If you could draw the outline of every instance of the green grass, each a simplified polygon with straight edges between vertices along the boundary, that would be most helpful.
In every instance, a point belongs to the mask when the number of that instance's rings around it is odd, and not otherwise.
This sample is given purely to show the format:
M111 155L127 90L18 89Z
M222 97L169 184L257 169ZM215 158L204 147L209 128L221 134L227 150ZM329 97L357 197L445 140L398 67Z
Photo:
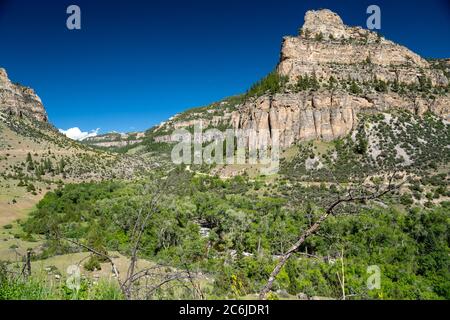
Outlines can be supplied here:
M64 281L53 281L40 277L32 277L28 279L11 277L12 276L0 275L0 300L118 300L125 299L117 284L113 282L103 281L96 283L86 280L81 280L81 285L79 290L73 290L68 287Z

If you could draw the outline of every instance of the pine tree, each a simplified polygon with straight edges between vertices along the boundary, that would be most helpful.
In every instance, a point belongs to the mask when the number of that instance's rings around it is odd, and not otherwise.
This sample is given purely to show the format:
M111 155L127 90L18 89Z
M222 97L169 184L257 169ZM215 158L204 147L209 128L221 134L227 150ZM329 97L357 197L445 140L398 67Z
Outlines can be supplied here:
M329 90L333 90L337 88L337 80L332 76L331 75L329 79L328 88Z
M323 34L322 33L322 32L319 33L315 35L315 40L318 41L322 41L324 38Z
M59 162L58 169L59 172L62 173L64 172L64 169L66 165L64 158L61 158Z
M375 79L374 82L374 89L378 92L386 92L388 91L388 87L386 82L382 80L379 80Z
M50 173L53 172L53 166L51 160L47 158L44 162L44 170L46 173Z
M320 88L320 84L315 74L314 73L310 80L310 86L313 91L314 89L314 91L319 89Z
M27 156L26 161L27 165L27 169L29 172L34 171L35 167L34 168L34 163L32 157L30 153L28 153Z
M350 91L351 93L356 94L361 94L362 92L362 90L354 80L351 82Z

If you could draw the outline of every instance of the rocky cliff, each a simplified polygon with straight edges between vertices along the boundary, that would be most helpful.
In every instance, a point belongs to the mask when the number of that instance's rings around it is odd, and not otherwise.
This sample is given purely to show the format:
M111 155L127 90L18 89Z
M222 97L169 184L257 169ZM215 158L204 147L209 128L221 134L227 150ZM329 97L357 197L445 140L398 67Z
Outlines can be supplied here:
M403 83L417 83L421 76L430 79L433 85L440 85L444 86L448 84L448 80L441 72L431 69L429 62L406 48L387 40L376 33L359 27L348 27L344 25L340 17L329 10L322 10L318 11L308 11L305 16L305 22L298 37L285 37L282 44L281 57L278 67L278 72L282 75L288 76L290 81L296 81L299 76L309 75L328 80L331 76L338 80L354 79L361 82L370 81L375 77L380 80L389 81L397 81Z
M428 110L450 121L450 97L448 93L449 81L444 70L436 68L427 61L406 48L385 39L373 32L357 27L346 27L338 15L328 10L308 11L305 16L305 22L298 37L284 37L280 60L276 72L286 84L278 93L249 98L232 113L231 125L237 129L280 130L281 147L289 147L297 141L317 139L329 140L347 135L355 126L360 112L382 112L397 109L405 109L421 116Z
M432 101L419 97L411 100L392 93L373 94L362 97L353 95L343 92L332 93L325 91L311 92L306 92L283 94L276 94L272 96L265 95L241 105L238 111L233 112L232 121L232 127L242 129L269 130L278 130L280 137L280 146L285 149L298 141L313 140L332 140L346 135L355 128L358 122L358 114L364 112L368 113L388 111L395 109L407 110L419 115L429 111L449 119L450 107L450 100L449 96L438 97L436 100Z
M41 100L32 89L21 85L12 83L9 79L5 69L0 68L0 112L4 112L10 115L15 115L21 117L29 117L29 118L44 122L48 122L48 117Z
M144 132L120 133L110 133L94 136L96 137L89 137L81 143L92 146L107 148L119 148L127 146L136 144L142 142L145 136Z

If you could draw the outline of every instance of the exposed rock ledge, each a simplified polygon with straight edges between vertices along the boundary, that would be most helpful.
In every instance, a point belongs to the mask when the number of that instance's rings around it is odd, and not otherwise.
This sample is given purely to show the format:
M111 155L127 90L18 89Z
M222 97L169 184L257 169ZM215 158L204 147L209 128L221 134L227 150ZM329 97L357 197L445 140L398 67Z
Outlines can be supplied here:
M4 112L11 115L24 116L44 122L48 122L48 117L41 100L36 94L33 89L12 83L9 79L5 69L0 68L0 112Z
M279 130L281 147L286 148L301 140L311 140L315 139L330 140L345 136L356 126L359 112L381 112L396 109L408 110L422 116L426 111L430 111L445 118L450 122L450 98L446 96L439 97L435 100L431 101L422 98L408 99L392 93L386 94L375 94L362 97L354 96L343 92L331 94L328 90L313 93L277 94L273 96L263 96L243 104L237 111L233 112L231 122L233 128L238 129L272 130Z

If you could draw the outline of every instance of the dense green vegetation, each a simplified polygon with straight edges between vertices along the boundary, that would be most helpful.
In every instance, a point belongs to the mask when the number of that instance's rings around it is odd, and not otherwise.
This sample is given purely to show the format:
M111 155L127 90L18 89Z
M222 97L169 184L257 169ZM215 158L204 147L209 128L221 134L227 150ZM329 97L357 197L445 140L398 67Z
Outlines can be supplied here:
M320 214L328 199L336 198L336 189L331 186L310 187L288 186L283 179L268 185L260 180L253 181L240 177L224 181L213 177L197 176L178 170L176 186L159 201L158 208L146 228L142 242L141 257L179 267L188 264L191 269L205 272L216 280L208 293L209 298L240 297L259 292L275 263L275 256L283 253L296 238ZM275 289L292 295L302 293L340 298L341 290L336 273L340 270L340 253L344 251L346 294L356 299L368 298L397 299L450 299L449 218L449 203L444 203L427 210L422 207L396 206L397 198L387 197L383 201L390 205L389 209L379 208L375 205L342 208L342 214L327 221L319 234L309 239L278 276ZM69 185L47 194L31 217L23 226L25 232L46 235L48 239L40 258L81 250L54 240L55 235L76 239L99 250L116 250L125 254L130 253L130 234L133 221L141 207L145 207L161 181L156 177L132 183L110 182ZM378 265L382 272L381 290L368 290L366 284L368 275L366 270L369 265ZM200 232L200 227L209 231L205 234ZM314 196L323 200L316 201Z
M251 97L255 96L257 97L266 94L274 94L282 91L287 83L287 77L281 76L277 71L273 71L265 77L257 82L253 85L251 87L246 93L246 97Z
M163 192L144 230L139 253L140 258L181 269L187 267L214 280L205 290L206 298L233 298L254 297L266 282L279 256L284 253L300 234L310 226L341 191L337 183L350 184L364 180L367 176L399 169L413 175L400 194L386 196L378 202L346 205L339 209L339 215L326 221L318 234L308 239L278 275L271 298L291 298L301 293L311 296L343 297L338 275L344 263L346 281L345 292L348 299L450 299L449 237L450 205L444 200L449 196L447 166L450 154L442 152L450 142L448 126L440 119L428 113L421 119L409 113L400 111L395 113L363 116L353 136L331 142L311 142L298 144L295 157L283 160L280 175L273 179L257 178L251 179L246 174L225 180L195 172L209 172L208 168L191 168L192 172L182 167L165 173L155 171L146 177L127 182L122 180L61 185L54 191L48 192L27 221L21 223L20 238L29 241L43 238L44 242L33 258L39 260L63 254L79 252L86 249L60 239L72 239L103 253L116 251L126 256L131 255L133 227L142 210L148 207L166 180L174 181ZM4 272L0 295L3 299L80 299L123 298L118 290L106 285L101 293L87 279L83 295L76 296L61 285L56 286L40 278L33 277L27 280L10 277ZM20 169L20 184L32 193L36 190L30 175L40 171L44 174L64 173L68 162L64 159L59 161L37 160L34 154L28 154ZM381 289L367 289L367 267L377 265L381 271ZM104 258L94 255L83 263L85 270L98 270ZM306 77L298 83L302 90L310 90L316 80ZM162 153L168 145L142 144L151 152ZM176 297L171 293L164 293L164 297Z

